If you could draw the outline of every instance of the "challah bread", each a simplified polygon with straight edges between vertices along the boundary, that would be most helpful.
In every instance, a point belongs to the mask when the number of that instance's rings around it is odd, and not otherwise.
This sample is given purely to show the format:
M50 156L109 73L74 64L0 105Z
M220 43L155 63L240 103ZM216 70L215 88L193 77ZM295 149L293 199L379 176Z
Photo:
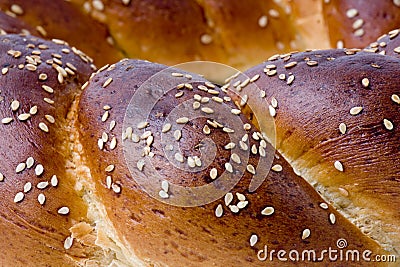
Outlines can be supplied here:
M368 1L356 0L349 0L345 1L337 0L324 1L323 8L323 15L328 29L331 46L341 48L345 47L350 48L363 48L383 34L398 27L400 23L400 1L396 0Z
M399 174L396 166L400 165L398 124L400 116L397 77L399 73L399 59L359 51L358 50L331 50L296 53L273 57L268 61L245 72L247 76L234 79L230 82L231 88L247 99L248 107L244 108L244 112L262 120L267 113L275 117L276 132L270 140L300 175L310 182L314 187L344 215L389 251L399 254L400 243L399 182ZM262 91L250 86L239 87L245 78L261 75L255 83ZM260 121L260 128L266 124Z
M0 60L2 68L0 79L0 111L1 121L0 156L1 160L0 173L0 195L2 206L0 214L0 227L1 231L0 246L4 248L0 260L0 266L77 266L76 262L103 257L103 252L94 245L95 238L90 231L82 233L86 240L81 243L74 242L72 248L69 228L74 227L76 232L88 226L86 217L87 205L81 198L81 191L75 187L76 181L69 146L69 111L74 99L80 91L80 87L88 78L92 70L91 65L85 62L85 54L75 54L70 47L29 36L23 37L16 35L0 35Z
M33 1L17 0L0 0L0 9L7 14L21 21L22 23L30 25L28 31L33 35L47 39L58 39L65 40L69 44L81 50L86 54L95 60L97 65L103 65L115 62L122 58L122 52L114 46L106 26L91 18L74 5L66 1L55 1L37 0ZM23 28L16 27L15 29L4 30L9 33L19 33L27 27L23 24ZM4 14L1 17L1 28L3 28L3 20Z
M335 210L323 201L314 188L294 173L289 165L262 138L222 90L197 75L145 61L124 60L114 65L105 66L91 78L80 98L76 112L78 117L74 127L80 132L75 154L78 176L89 194L85 197L89 203L89 216L96 222L97 244L104 248L116 251L116 264L132 266L263 266L264 249L304 250L309 249L321 250L336 246L337 240L344 238L348 241L349 249L369 249L377 253L385 253L379 246ZM267 175L264 181L256 191L250 193L251 180L260 175ZM279 261L275 258L269 265L274 266L291 266L299 264L294 261ZM209 194L191 194L191 189L209 185ZM216 201L210 202L210 193L221 194ZM346 266L359 266L360 262L346 262ZM228 186L225 181L239 181L236 185ZM326 266L329 261L327 257L321 260ZM205 203L196 206L205 199ZM311 267L315 263L307 262Z
M296 33L285 11L273 1L254 1L226 0L222 1L206 0L197 1L193 0L185 1L174 0L164 1L140 1L136 0L128 1L113 1L99 0L91 1L71 0L78 6L87 12L93 17L107 26L117 46L121 48L128 57L145 59L171 65L196 60L204 60L220 62L237 68L244 69L261 62L262 58L265 58L274 53L282 53L302 48L297 46Z

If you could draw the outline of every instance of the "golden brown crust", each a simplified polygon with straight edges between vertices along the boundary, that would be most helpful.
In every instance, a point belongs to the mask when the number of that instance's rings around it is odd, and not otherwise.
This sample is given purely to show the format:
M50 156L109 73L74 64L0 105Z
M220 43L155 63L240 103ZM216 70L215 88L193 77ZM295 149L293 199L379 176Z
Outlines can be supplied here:
M338 0L332 0L323 4L323 14L329 30L330 42L333 47L337 47L339 42L341 43L339 48L347 47L348 48L363 48L383 34L398 27L400 22L400 4L395 1L390 0L378 1L371 1L367 3L361 0L342 1Z
M327 50L301 53L279 57L255 67L246 72L247 76L262 75L255 83L265 91L266 98L260 98L260 89L242 88L241 95L248 95L248 102L255 115L262 119L264 114L268 114L272 96L277 100L278 106L275 110L276 138L276 146L294 167L312 183L318 183L325 196L331 198L339 209L353 218L358 225L390 250L398 251L400 244L399 236L400 228L399 224L400 214L398 209L399 201L399 174L396 166L400 164L399 146L400 134L398 127L400 121L397 79L392 78L399 76L398 59L352 50Z
M206 60L219 62L243 69L259 63L261 59L275 53L287 52L302 47L296 47L296 34L289 21L288 16L283 9L272 1L245 1L236 0L232 1L196 0L183 1L175 0L167 1L155 0L140 1L134 0L125 5L120 1L115 0L103 1L72 1L76 4L87 11L95 18L107 25L110 32L115 39L116 44L131 58L139 58L158 62L169 65L196 60Z
M31 33L46 39L53 39L53 38L65 40L72 46L74 46L81 50L94 59L96 65L100 66L120 60L123 56L119 50L106 39L111 38L107 29L104 25L89 17L74 5L66 1L56 1L36 0L32 1L18 0L14 1L6 0L0 1L0 9L15 17L24 23L29 25L36 31Z
M136 166L136 162L128 162L123 150L133 141L123 141L121 136L126 135L124 120L129 102L146 80L167 67L143 61L124 60L94 76L82 95L79 105L80 140L83 146L83 162L91 168L92 181L95 185L95 194L106 207L108 218L112 223L123 246L130 248L134 256L139 258L150 265L185 266L260 266L267 264L257 259L257 253L267 245L271 249L314 249L319 250L336 246L336 241L340 238L346 238L352 248L364 249L368 248L377 253L381 252L377 244L365 236L353 225L330 207L326 211L318 206L323 200L310 185L292 171L289 165L277 154L272 164L282 165L282 172L270 171L265 181L256 192L250 193L248 187L252 176L247 170L237 185L231 191L234 197L233 204L239 203L235 193L243 193L249 204L237 213L233 212L225 206L223 197L214 202L196 207L180 207L162 203L159 196L151 197L139 188L137 181L152 169L147 160L142 172ZM150 150L156 155L150 160L153 165L171 185L182 184L191 187L210 182L209 169L215 166L220 174L230 152L223 148L229 140L221 129L212 129L212 133L208 137L212 139L218 150L214 163L203 171L185 172L175 167L176 161L166 159L160 139L164 121L172 108L194 98L194 94L211 97L209 93L199 90L195 85L204 84L204 80L196 78L174 77L171 72L187 74L183 71L171 69L160 75L161 87L168 92L152 110L148 118L149 126L144 130L139 130L132 124L133 133L140 135L147 131L151 131L154 138ZM185 157L195 152L194 145L205 136L202 132L205 117L189 122L179 142ZM99 148L98 141L105 132L109 140L115 137L117 141L116 149L109 149L112 142L108 141ZM194 90L170 88L166 85L174 81L178 84L189 83L194 84ZM262 215L261 211L267 206L274 207L275 211L271 216ZM267 263L274 266L290 266L296 264L292 262L276 262ZM302 232L308 227L311 231L311 235L302 241ZM255 246L251 247L249 241L253 234L259 236ZM220 219L214 215L219 204L224 211ZM252 155L249 163L256 165L260 157ZM112 181L118 186L107 185L106 175L112 176ZM154 97L155 90L153 86L154 92L147 91L144 100ZM109 115L103 123L105 108L109 106ZM332 224L329 220L330 213L335 215L336 223ZM106 169L112 163L116 168L107 174ZM146 144L142 141L138 144L139 153ZM253 126L249 138L251 144L259 142L252 139ZM236 108L232 102L224 102L229 108ZM184 95L178 98L173 95L183 90ZM143 111L147 104L143 103L136 107ZM109 125L116 121L116 126L110 132ZM178 197L173 190L169 197L173 199ZM244 124L248 121L241 115L240 119ZM127 164L134 164L130 173ZM172 129L169 133L175 130L176 123L172 123ZM218 104L209 104L214 110ZM206 157L200 156L203 163ZM156 192L162 188L157 186ZM223 96L219 90L219 97Z
M0 246L5 248L0 259L0 266L76 266L75 259L81 259L94 254L95 248L75 243L71 250L64 249L64 240L70 235L69 229L73 224L86 219L86 206L75 189L75 177L71 177L68 170L69 155L66 149L69 137L65 130L67 126L66 117L75 95L80 91L80 86L88 77L91 71L90 65L85 63L66 46L53 43L31 36L23 37L16 35L1 35L0 40L0 59L2 70L0 78L0 110L1 124L0 155L1 161L0 172L3 179L0 183L0 196L2 208L0 212ZM54 60L54 57L60 57L59 67L75 66L77 69L60 83L57 70L46 60ZM58 210L65 206L70 210L68 215L59 214ZM43 84L51 87L55 92L44 91ZM57 176L58 184L53 177L53 187L51 183L53 175ZM27 164L24 169L20 163ZM42 193L46 199L38 196ZM17 198L20 194L24 199ZM65 53L67 48L71 53ZM38 197L44 203L40 204ZM28 160L31 156L34 161Z

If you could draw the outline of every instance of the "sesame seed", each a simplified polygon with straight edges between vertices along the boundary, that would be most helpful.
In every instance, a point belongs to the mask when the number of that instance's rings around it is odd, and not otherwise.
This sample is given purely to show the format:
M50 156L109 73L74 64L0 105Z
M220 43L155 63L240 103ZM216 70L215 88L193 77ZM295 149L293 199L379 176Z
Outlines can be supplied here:
M4 176L0 171L0 182L4 181Z
M396 103L399 104L400 104L400 98L397 94L393 94L391 97L391 100Z
M42 193L41 192L38 196L38 198L37 198L40 205L43 205L45 202L46 198L44 194Z
M193 109L195 109L195 110L201 107L200 106L201 104L199 102L195 101L194 103L193 101Z
M212 168L210 171L210 178L213 179L213 180L217 178L218 174L218 172L216 168Z
M284 65L285 68L291 68L297 65L297 62L295 61L291 62L290 62Z
M251 150L252 154L257 155L258 151L257 147L254 143L251 148Z
M210 44L213 40L211 35L207 34L203 34L202 36L201 34L200 40L202 44L206 45Z
M22 15L24 12L21 6L17 5L18 4L15 4L11 5L11 6L10 10L17 15Z
M42 89L49 93L52 93L50 94L54 93L54 89L49 86L45 85L42 85Z
M384 125L387 130L393 130L394 126L392 122L390 120L386 119L384 119L383 122Z
M113 182L112 181L112 177L111 176L107 176L106 179L106 187L109 189L111 189Z
M54 103L54 101L53 100L48 98L44 98L43 100L47 103L53 105Z
M277 74L277 70L269 70L265 72L268 76L273 76Z
M104 122L108 119L109 115L109 111L108 110L104 112L101 118L101 121Z
M204 84L208 87L211 88L215 88L215 85L212 83L208 81L207 80Z
M268 17L265 15L261 16L258 20L258 25L262 28L266 27L268 23Z
M45 123L41 122L40 121L39 125L38 125L41 130L47 133L48 131L49 133L49 128L48 127Z
M237 213L239 212L239 207L235 205L229 205L229 209L232 211L230 212Z
M287 80L287 85L288 85L292 84L295 78L295 76L294 75L290 75Z
M105 88L114 80L110 77L103 83L102 87Z
M27 182L26 184L25 182L23 189L24 187L24 193L28 193L32 188L32 183L31 182Z
M37 69L37 67L35 65L31 64L26 64L25 67L27 70L32 71L36 71Z
M242 163L241 162L241 160L239 156L235 153L234 152L231 156L232 161L238 164Z
M35 167L35 172L36 176L39 176L43 174L44 170L44 169L43 165L39 164Z
M339 161L335 161L334 164L334 166L338 171L343 172L344 170L342 163Z
M247 201L240 201L237 205L237 206L239 209L243 209L247 206L249 202Z
M7 74L9 69L6 67L2 68L2 71L1 71L3 75Z
M227 133L234 133L235 131L234 130L227 127L223 127L223 129L222 130Z
M343 134L345 134L347 130L347 127L345 123L340 123L339 127L339 131Z
M313 60L309 60L305 63L309 66L317 66L318 64L318 62Z
M247 144L242 141L239 141L240 148L245 151L249 149L248 148Z
M113 137L110 143L110 150L111 150L115 149L117 144L117 140L116 137Z
M352 25L352 28L355 30L360 28L364 24L364 20L360 18L356 20L355 20Z
M231 109L231 113L235 115L237 115L241 114L241 111L238 109Z
M240 102L240 106L243 107L245 104L246 106L246 104L248 100L248 95L243 95Z
M165 199L169 198L169 194L163 190L160 190L159 192L159 196L164 199Z
M325 203L320 203L320 205L319 205L321 208L326 210L327 208L328 210L328 205Z
M197 167L196 166L195 162L193 158L189 156L187 159L188 166L191 168Z
M51 177L51 181L50 182L53 187L56 187L58 184L58 179L56 175L54 175Z
M109 130L111 131L115 128L116 124L116 121L114 120L113 119L110 123Z
M67 215L70 211L68 207L64 206L60 208L59 208L57 212L59 213L57 214L63 215Z
M143 129L149 126L149 123L145 121L141 122L137 125L138 130L139 129Z
M224 201L226 206L229 206L230 204L233 200L233 194L231 192L227 192L229 193L226 193L224 197Z
M392 50L396 53L399 53L400 55L400 46L397 47Z
M177 73L175 72L170 74L174 77L181 77L185 76L181 73Z
M239 86L242 88L246 87L249 83L250 82L250 78L248 78L244 80Z
M235 143L231 142L227 144L223 147L228 150L231 149L235 148L236 144L235 146Z
M13 101L12 101L10 106L11 106L12 111L15 111L13 112L17 111L20 106L20 105L19 101L15 100Z
M182 118L178 118L176 121L176 123L181 124L187 124L185 123L189 122L189 118L185 117L180 117Z
M179 162L183 163L184 162L184 158L182 154L180 153L175 153L174 157L176 161L177 160Z
M174 133L174 137L176 141L179 141L181 139L182 135L182 134L180 130L175 130Z
M32 106L29 111L29 112L31 115L35 115L37 113L38 109L39 108L35 105L36 106Z
M138 167L139 171L143 171L143 169L145 165L145 164L144 160L139 160L137 163L137 169Z
M303 230L302 233L302 238L301 236L302 240L303 240L307 239L311 234L311 233L310 229L307 228Z
M161 182L161 188L166 192L168 192L169 188L169 184L168 181L164 180Z
M223 209L221 204L219 204L216 209L215 212L215 216L219 218L222 217L223 213Z
M224 164L226 170L231 173L233 173L233 169L232 165L228 162L226 164L225 162L225 166Z
M335 224L336 220L336 218L334 214L332 213L329 214L329 219L331 224Z
M19 115L18 114L18 119L21 121L25 121L29 119L31 116L31 114L27 113L23 113Z
M363 87L367 88L368 87L370 83L368 78L363 78L361 82L363 86Z
M276 109L272 106L270 105L268 106L269 114L271 117L275 117L276 115Z
M13 118L9 117L5 117L7 118L4 118L1 120L2 124L8 124L13 121Z
M46 187L50 184L46 181L41 181L43 182L39 182L37 185L38 190L39 189L43 189L48 188Z
M270 9L268 12L269 15L273 18L278 18L279 16L279 12L278 11L274 9Z
M260 146L259 149L259 155L262 157L266 157L266 152L264 147Z
M276 172L281 172L283 169L281 165L279 164L275 164L275 165L271 167L271 171L272 170Z
M98 146L101 151L104 147L104 142L102 138L99 138L98 141Z
M26 164L24 163L19 163L16 168L15 172L18 173L19 173L25 170L26 166Z
M357 106L359 107L354 107L350 109L350 114L354 116L359 114L363 109L363 107L361 107Z
M207 114L211 114L214 113L214 110L210 108L206 107L202 107L204 108L201 108L201 111Z
M275 210L274 209L273 207L269 206L267 207L265 207L261 212L261 214L265 216L269 216L273 214Z
M15 203L21 202L24 198L24 194L23 192L19 192L15 195L14 200Z
M358 15L358 10L353 8L349 9L346 11L346 16L349 18L353 18Z
M178 98L184 95L184 93L185 92L181 91L175 94L175 98Z
M211 131L208 125L204 125L203 129L203 133L207 135L210 134Z
M34 165L34 158L32 157L28 157L28 159L26 161L26 168L29 169Z
M208 103L210 99L207 97L202 97L200 102L203 103Z
M64 244L64 249L68 250L69 249L71 248L73 244L73 239L74 241L73 237L69 236L65 239Z
M346 197L349 196L349 193L346 189L339 187L338 190L340 194Z
M53 116L49 115L45 115L46 120L51 123L54 124L55 122L55 118Z
M361 29L357 29L354 33L354 34L356 37L360 37L364 35L365 32L364 29L360 28Z
M255 246L255 245L258 241L258 236L254 234L252 234L249 241L250 242L250 246L252 247Z
M105 169L106 172L112 172L115 168L115 166L111 164L112 165L108 165Z
M246 168L248 172L254 175L255 175L256 172L254 166L250 164L248 164Z
M134 143L138 143L140 140L139 136L135 134L131 134L131 138L130 138Z

